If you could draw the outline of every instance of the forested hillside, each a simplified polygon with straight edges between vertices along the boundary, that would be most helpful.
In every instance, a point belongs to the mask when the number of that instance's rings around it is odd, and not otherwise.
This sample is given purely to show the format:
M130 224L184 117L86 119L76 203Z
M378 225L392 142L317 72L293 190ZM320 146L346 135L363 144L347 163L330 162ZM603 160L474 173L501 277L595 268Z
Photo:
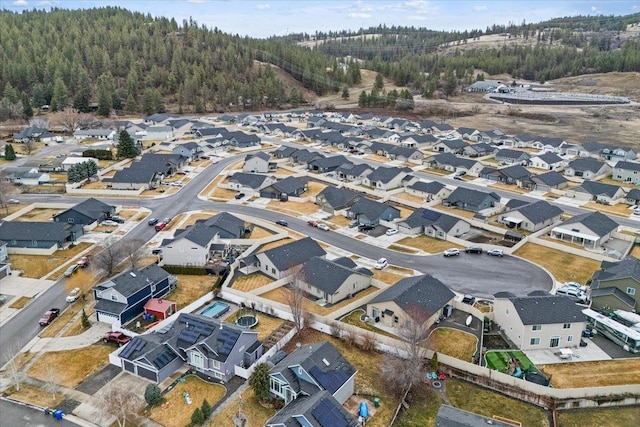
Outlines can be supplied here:
M174 103L186 111L205 112L236 105L274 107L284 103L299 104L302 100L301 90L286 87L269 66L258 66L254 60L277 64L289 72L307 88L319 94L340 88L346 78L344 72L333 72L334 63L321 53L277 41L268 42L230 36L215 29L208 29L193 22L178 23L172 19L159 19L118 8L102 8L85 10L26 11L20 14L0 10L0 91L4 96L4 111L9 101L15 111L29 103L38 106L48 104L55 110L71 104L81 111L89 111L91 104L98 103L99 114L108 115L111 110L151 113L164 110L166 102Z

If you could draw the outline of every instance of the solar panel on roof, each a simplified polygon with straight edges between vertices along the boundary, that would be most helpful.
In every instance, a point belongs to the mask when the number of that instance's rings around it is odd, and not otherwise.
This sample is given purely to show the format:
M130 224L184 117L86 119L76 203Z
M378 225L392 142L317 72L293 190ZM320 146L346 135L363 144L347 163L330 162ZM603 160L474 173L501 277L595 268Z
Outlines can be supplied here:
M320 424L323 427L348 427L348 422L340 411L326 399L324 399L312 410L312 414Z
M324 389L330 391L328 392L334 393L340 388L349 377L348 372L341 370L333 370L326 372L322 372L316 365L310 369L310 373L320 384Z
M134 339L120 352L119 356L123 358L129 358L134 351L141 350L145 345L146 343L147 342L141 339Z
M188 329L184 329L180 334L178 338L178 339L186 342L190 344L194 344L198 339L200 335Z

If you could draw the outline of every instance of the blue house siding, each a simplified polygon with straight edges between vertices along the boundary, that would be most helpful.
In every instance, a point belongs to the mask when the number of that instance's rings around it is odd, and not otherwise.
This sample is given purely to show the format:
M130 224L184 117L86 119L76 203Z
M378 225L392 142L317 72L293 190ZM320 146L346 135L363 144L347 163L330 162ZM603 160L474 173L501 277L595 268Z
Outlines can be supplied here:
M87 225L91 224L96 221L94 219L80 213L73 211L69 211L67 212L63 212L57 216L53 217L54 222L63 222L75 224L80 224ZM106 219L106 215L102 215L98 220L99 221Z
M170 289L169 283L169 279L168 277L156 284L156 292L151 292L151 285L142 289L131 296L127 300L127 308L121 313L120 320L122 324L124 324L133 319L142 313L144 305L152 298L159 298L167 295Z

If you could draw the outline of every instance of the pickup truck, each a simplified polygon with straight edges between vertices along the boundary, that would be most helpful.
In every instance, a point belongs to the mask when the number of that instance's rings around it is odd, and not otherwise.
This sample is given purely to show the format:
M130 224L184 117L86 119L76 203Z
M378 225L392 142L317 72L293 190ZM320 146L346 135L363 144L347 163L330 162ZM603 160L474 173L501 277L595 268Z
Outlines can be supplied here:
M167 223L165 222L161 222L155 225L155 231L160 231L164 229L167 225Z
M119 345L117 346L122 346L128 343L132 338L119 331L112 331L106 333L103 337L103 343L113 343Z
M50 324L54 319L58 317L60 313L60 309L58 308L52 308L45 312L39 321L40 326L46 326Z

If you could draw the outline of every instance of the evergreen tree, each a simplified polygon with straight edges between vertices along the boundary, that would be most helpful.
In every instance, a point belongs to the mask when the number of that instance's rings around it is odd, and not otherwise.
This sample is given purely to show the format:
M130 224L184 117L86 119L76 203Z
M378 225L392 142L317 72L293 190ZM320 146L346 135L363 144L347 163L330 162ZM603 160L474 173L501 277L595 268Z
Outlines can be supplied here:
M384 83L382 75L380 73L376 74L376 75L373 89L376 90L381 91L384 87Z
M13 144L8 143L10 144L6 144L5 149L5 159L8 161L12 161L16 159L16 156L15 151L12 145Z
M34 114L32 106L27 95L23 91L22 95L22 99L23 111L24 118L28 120L32 118Z
M348 100L350 96L348 88L346 86L343 88L342 95L342 99L347 100Z
M64 109L67 103L68 91L67 87L64 82L61 78L57 78L54 83L52 99L51 100L51 110L55 111L59 111Z
M360 94L358 100L358 106L361 108L368 107L370 101L366 91L363 90Z
M192 414L191 419L191 424L195 426L201 426L206 420L201 410L201 408L196 408Z
M84 308L82 310L81 320L81 324L83 328L88 328L92 325L91 324L87 315Z
M100 75L98 82L98 109L97 114L106 117L110 116L113 105L113 99L114 91L113 78L109 72Z
M157 384L148 384L145 389L144 398L148 405L153 406L159 404L162 400L162 396L160 388Z
M264 402L268 400L269 396L269 366L265 363L259 363L256 367L249 379L249 384L252 388L254 392L255 397L260 401Z
M211 414L211 406L207 400L208 399L204 399L201 406L201 411L206 420Z
M124 110L128 113L135 113L137 110L137 105L135 100L132 94L128 94L124 107Z
M86 71L82 70L78 77L78 81L77 85L78 89L75 96L73 105L75 109L82 113L86 113L90 112L91 92L91 85L88 73Z
M121 159L124 158L132 158L138 155L138 151L136 148L133 140L129 134L126 130L122 130L119 135L119 139L117 147L117 157Z

